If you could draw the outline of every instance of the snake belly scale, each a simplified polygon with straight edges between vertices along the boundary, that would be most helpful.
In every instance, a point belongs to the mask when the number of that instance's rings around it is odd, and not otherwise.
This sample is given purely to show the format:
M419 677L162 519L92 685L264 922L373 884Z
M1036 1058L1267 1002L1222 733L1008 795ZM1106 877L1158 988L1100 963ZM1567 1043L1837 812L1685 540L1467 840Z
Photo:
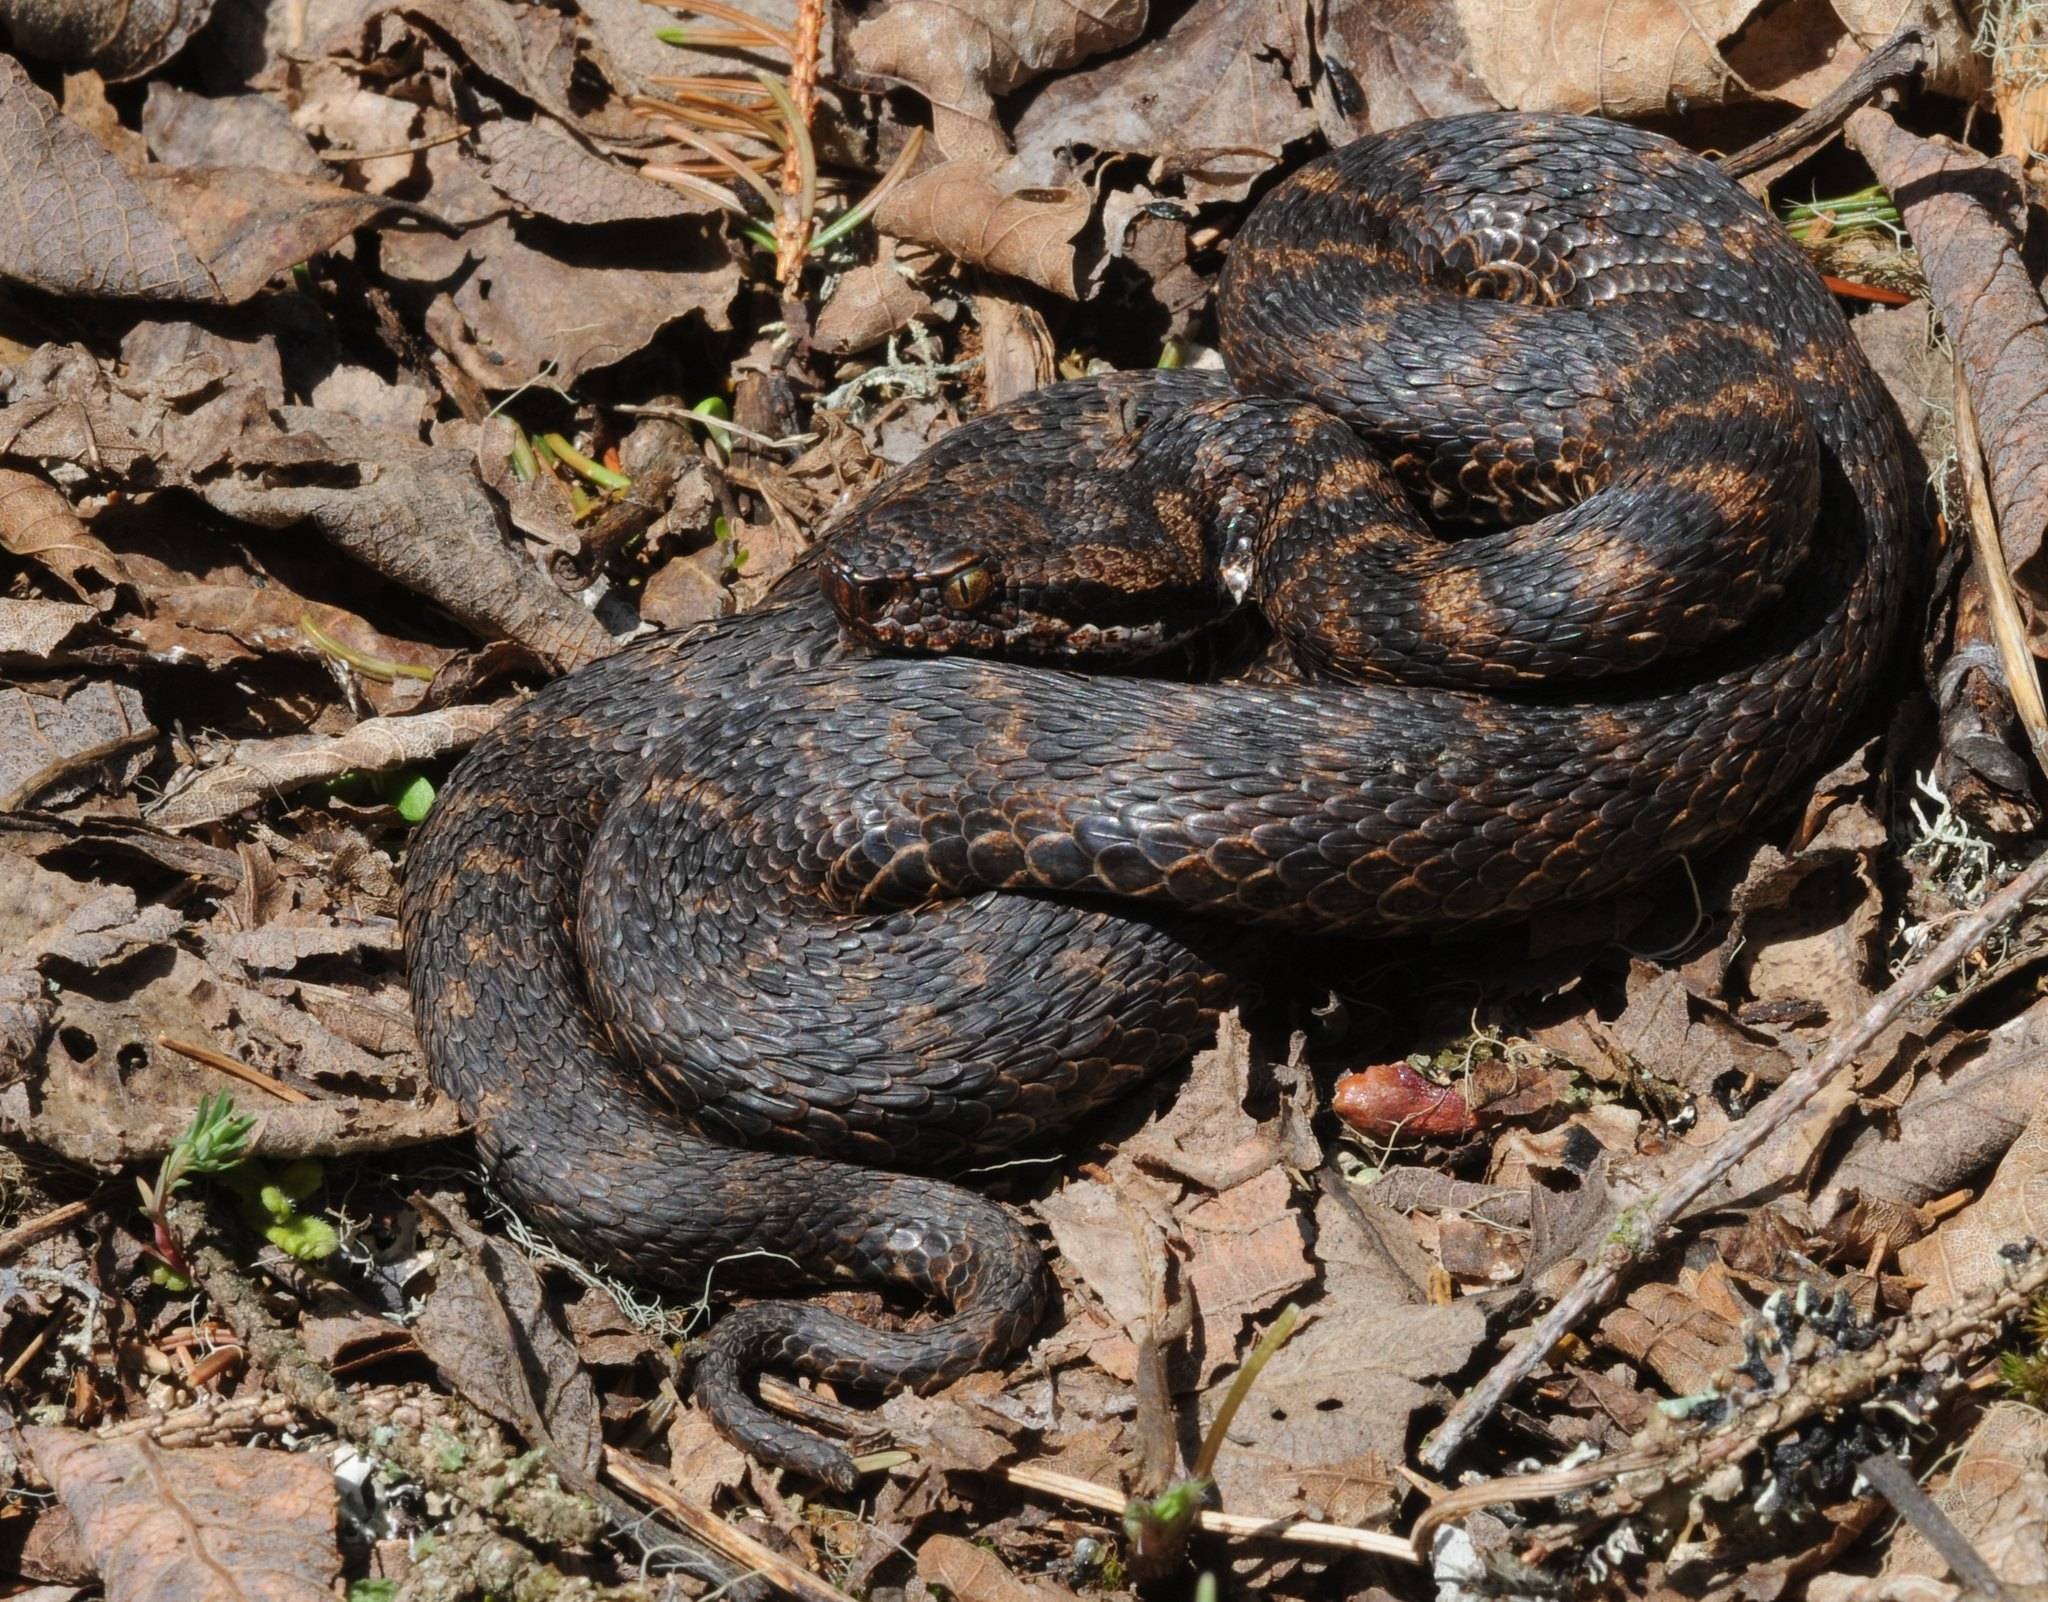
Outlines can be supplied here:
M1048 1294L1038 1249L1002 1206L929 1174L993 1157L1067 1123L1196 1048L1231 994L1246 929L1370 935L1499 919L1613 891L1732 835L1782 798L1852 718L1893 633L1908 559L1904 457L1897 417L1822 284L1774 222L1705 161L1658 137L1595 120L1500 114L1421 123L1340 150L1296 172L1256 207L1234 242L1217 312L1229 377L1135 374L1059 386L962 426L855 508L827 545L750 614L632 645L536 695L465 758L411 847L402 917L418 1028L436 1081L461 1100L500 1190L558 1243L623 1272L684 1285L893 1284L947 1309L923 1328L877 1329L799 1300L754 1301L714 1325L695 1383L720 1426L756 1454L846 1487L851 1460L751 1399L750 1375L777 1366L852 1385L929 1387L1001 1359L1030 1337ZM1152 649L1242 604L1266 611L1294 659L1293 681L1206 684L1068 671L1064 656ZM1006 652L1008 659L875 652L873 645Z

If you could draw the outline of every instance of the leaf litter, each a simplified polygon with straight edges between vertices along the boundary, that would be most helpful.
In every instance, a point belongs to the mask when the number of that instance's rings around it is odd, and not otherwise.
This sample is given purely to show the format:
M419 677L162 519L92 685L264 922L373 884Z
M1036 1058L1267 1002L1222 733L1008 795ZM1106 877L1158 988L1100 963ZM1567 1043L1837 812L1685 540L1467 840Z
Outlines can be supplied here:
M406 836L457 753L532 687L631 638L747 605L863 489L983 404L1062 374L1201 359L1215 277L1249 199L1324 143L1454 110L1516 105L1654 118L1696 147L1722 150L1826 101L1898 19L1814 6L1504 8L1478 0L820 7L817 242L787 284L769 247L789 132L754 74L791 75L810 0L658 11L632 0L208 7L188 1L45 22L12 7L0 130L19 226L0 245L0 734L0 1376L0 1567L32 1594L403 1595L943 1595L1006 1602L1129 1592L1124 1502L1187 1475L1261 1336L1294 1324L1220 1433L1185 1572L1276 1597L1455 1594L1542 1551L1583 1556L1625 1593L1757 1594L1804 1566L1813 1596L1956 1598L1958 1539L2007 1584L2036 1585L2048 1477L2046 1315L1955 1329L1870 1390L1945 1371L1966 1384L1904 1440L1948 1525L1876 1521L1869 1486L1818 1479L1792 1519L1757 1519L1761 1459L1694 1497L1683 1543L1572 1464L1750 1451L1714 1435L1715 1398L1789 1353L1785 1394L1909 1342L1909 1317L1993 1304L2041 1222L2042 914L1972 925L1994 890L2033 858L2032 754L1971 608L1954 384L1966 382L2003 558L2028 612L2039 605L2040 300L2024 249L2041 182L2026 145L1988 152L1973 107L2027 117L2023 28L1985 57L1946 7L1916 8L1923 82L1910 128L1875 109L1771 189L1833 273L1865 271L1858 195L1876 180L1896 203L1882 243L1916 301L1854 320L1913 424L1945 546L1921 628L1928 692L1904 669L1855 751L1768 830L1616 903L1497 936L1357 955L1326 997L1271 998L1180 1074L1073 1132L1059 1158L992 1177L1044 1233L1060 1306L1013 1368L856 1411L820 1391L770 1390L878 1455L861 1498L840 1503L746 1463L689 1406L681 1358L709 1303L659 1302L561 1261L478 1191L412 1040L394 922ZM217 1090L256 1116L240 1178L190 1182L162 1216L189 1249L168 1261L122 1169L148 1176ZM1866 1044L1660 1244L1633 1223L1877 1008ZM1440 1472L1430 1447L1518 1353L1536 1366ZM1543 1311L1618 1263L1618 1292L1551 1343L1530 1344ZM1416 1520L1470 1506L1419 1566L1396 1555ZM1959 963L1895 997L1899 976L1961 927ZM1548 1502L1486 1501L1504 1475L1549 1475ZM325 1219L332 1251L295 1256L303 1216ZM840 1293L858 1317L900 1316L871 1295Z

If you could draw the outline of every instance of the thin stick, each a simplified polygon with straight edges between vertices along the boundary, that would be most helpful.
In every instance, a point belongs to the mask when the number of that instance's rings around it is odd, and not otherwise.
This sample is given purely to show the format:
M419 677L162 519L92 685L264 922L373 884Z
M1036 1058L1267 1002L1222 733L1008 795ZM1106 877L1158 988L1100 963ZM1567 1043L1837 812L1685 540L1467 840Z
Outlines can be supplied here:
M1986 1598L2000 1598L2007 1594L2003 1582L1982 1555L1921 1488L1911 1469L1897 1457L1879 1454L1860 1461L1858 1471L1928 1543L1946 1562L1957 1584Z
M1364 1553L1411 1563L1420 1562L1407 1539L1388 1533L1309 1521L1294 1522L1203 1510L1196 1522L1204 1532L1236 1538L1270 1540L1285 1543ZM1129 1498L1112 1488L1040 1466L1026 1464L1000 1471L1007 1483L1114 1514L1122 1514Z
M1990 621L2009 695L2042 772L2048 773L2048 705L2044 705L2037 669L1998 533L1997 521L1985 479L1981 441L1965 376L1959 361L1954 366L1954 417L1957 455L1969 505L1970 538L1976 570L1984 586Z
M65 1204L20 1224L0 1235L0 1262L10 1260L21 1251L86 1216L91 1211L92 1203L82 1200Z
M414 154L462 139L472 133L473 129L467 125L459 125L451 130L404 144L367 151L355 151L328 149L318 152L321 160L340 164L364 163Z
M1461 1398L1418 1455L1427 1469L1440 1471L1507 1396L1589 1312L1611 1300L1628 1268L1658 1248L1681 1214L1794 1117L1899 1015L1943 978L2048 881L2048 854L2042 855L1958 923L1945 939L1915 962L1867 1008L1850 1030L1790 1077L1669 1187L1629 1209L1579 1279L1535 1329Z
M662 1509L708 1546L734 1562L743 1565L786 1594L806 1602L851 1602L847 1595L690 1499L684 1498L671 1487L646 1477L632 1458L613 1447L605 1447L605 1474L625 1489Z
M160 1034L155 1037L156 1045L216 1069L289 1103L308 1104L314 1099L298 1089L210 1047Z

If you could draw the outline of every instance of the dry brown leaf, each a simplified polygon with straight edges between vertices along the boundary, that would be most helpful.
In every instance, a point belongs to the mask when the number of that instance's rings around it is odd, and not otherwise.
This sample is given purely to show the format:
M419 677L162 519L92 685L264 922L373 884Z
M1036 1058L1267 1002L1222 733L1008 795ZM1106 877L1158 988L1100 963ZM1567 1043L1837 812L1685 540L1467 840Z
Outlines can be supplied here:
M530 1262L519 1250L482 1235L455 1210L415 1200L427 1215L453 1235L460 1249L437 1252L434 1285L410 1326L421 1347L454 1390L547 1453L549 1464L567 1485L592 1485L603 1453L597 1392L568 1334L562 1329Z
M927 1586L941 1587L961 1602L1066 1602L1074 1593L1041 1579L1028 1583L1014 1576L995 1553L955 1535L936 1534L925 1540L917 1553L917 1573Z
M229 762L191 776L188 782L172 786L146 810L152 822L163 828L186 828L232 816L243 809L266 804L294 789L353 770L377 772L428 760L473 743L517 703L504 701L482 706L458 706L410 716L366 719L338 739L309 735L244 742Z
M915 88L933 104L933 130L940 149L954 160L998 157L1008 149L995 116L995 101L1039 75L1069 67L1101 52L1122 48L1140 36L1147 20L1148 0L1100 0L1087 6L1071 0L895 0L851 29L849 52L860 72Z
M135 892L126 885L93 886L47 870L18 853L0 854L0 890L4 890L4 911L0 911L0 942L6 967L27 972L51 960L89 972L110 966L142 950L165 943L183 929L183 919L173 909L161 905L139 906Z
M263 432L245 432L227 446L239 470L226 476L208 476L195 486L211 505L230 517L276 529L311 520L335 545L396 582L437 602L481 634L515 639L547 663L565 669L610 652L614 644L600 623L515 551L501 530L499 509L481 485L472 453L452 447L422 450L410 440L360 428L345 416L286 406L275 413L281 432L265 411ZM351 483L334 470L344 462L355 469Z
M829 354L853 354L870 348L907 327L913 319L929 315L933 302L908 278L886 260L853 268L843 275L816 319L812 341L816 348Z
M45 798L59 785L77 787L91 782L90 769L154 740L157 731L144 712L141 696L133 688L102 681L89 682L67 693L42 694L20 689L0 690L0 810L10 810Z
M613 242L591 246L585 258L572 257L562 245L551 255L524 244L513 224L501 218L466 235L462 244L478 263L450 296L441 297L427 315L427 331L481 388L495 393L525 385L543 374L565 387L587 372L619 362L641 351L669 324L694 314L708 331L723 332L739 281L739 268L709 234L672 235L637 265Z
M1322 65L1313 98L1323 134L1334 144L1416 120L1499 107L1471 68L1455 0L1329 0L1314 11L1315 49Z
M321 178L332 176L278 96L256 93L210 97L199 95L160 80L149 83L142 113L142 131L154 158L172 167L185 168L259 167L267 170Z
M60 648L98 615L95 608L81 604L29 599L0 599L0 656L24 658L44 666L57 659Z
M112 83L139 77L172 58L211 18L216 0L5 0L0 9L14 49L27 56L73 67L91 67Z
M1947 1058L1938 1071L1923 1075L1888 1119L1860 1130L1831 1174L1828 1189L1815 1203L1817 1215L1830 1218L1851 1194L1918 1206L1955 1191L1989 1168L2018 1138L2034 1108L2048 1102L2048 1003L2039 1003L1959 1050L1944 1042Z
M1021 278L1073 300L1079 293L1075 240L1088 221L1093 207L1086 191L1072 188L1024 188L1009 193L999 181L1003 162L964 160L949 162L920 174L891 193L877 213L877 226L890 234L939 250L962 261Z
M2048 1417L2037 1408L2013 1400L1994 1403L1975 1423L1941 1486L1930 1487L1936 1504L2007 1585L2036 1588L2048 1582ZM1887 1550L1883 1571L1887 1578L1909 1575L1942 1576L1948 1565L1914 1529L1903 1525Z
M250 167L193 169L153 166L136 175L137 187L157 214L175 225L216 285L215 298L233 304L250 299L279 274L329 248L354 230L395 211L431 222L435 220L423 207L351 190L322 177Z
M1512 109L1592 113L1620 117L1664 114L1675 104L1716 104L1743 93L1721 48L1759 10L1759 0L1567 0L1535 8L1513 0L1456 0L1456 16L1466 38L1473 71L1496 103Z
M1999 522L1998 536L2015 578L2038 599L2048 593L2048 565L2041 554L2048 532L2048 423L2040 403L2048 366L2048 324L2026 258L2026 188L2010 158L1991 161L1906 131L1880 110L1866 109L1850 117L1846 131L1902 211L1928 281L1929 290L1969 387Z
M704 215L720 210L714 203L652 181L597 155L553 125L501 119L488 124L477 136L477 147L485 158L487 182L515 204L561 223L580 225Z
M0 275L58 295L219 303L220 290L178 230L159 216L133 180L89 134L64 119L51 99L11 56L0 55L0 190L12 222L0 251Z
M1018 119L1014 134L1020 170L1048 178L1075 165L1068 153L1080 148L1103 154L1141 154L1155 158L1152 179L1180 178L1189 201L1241 200L1255 181L1279 162L1286 147L1316 131L1314 115L1295 93L1289 73L1307 79L1307 62L1297 62L1291 8L1274 0L1200 0L1163 32L1107 62L1068 74L1043 87Z
M104 1581L108 1602L330 1602L341 1564L335 1538L336 1498L334 1477L324 1454L228 1447L165 1450L144 1436L101 1440L74 1430L30 1428L23 1432L39 1466L77 1522L81 1539Z
M1325 1511L1331 1482L1348 1485L1368 1504L1341 1510L1351 1519L1391 1512L1387 1465L1404 1461L1416 1411L1443 1398L1439 1378L1462 1369L1485 1336L1486 1316L1469 1298L1438 1306L1416 1300L1413 1286L1345 1203L1325 1194L1316 1208L1317 1248L1325 1270L1325 1291L1301 1329L1271 1359L1233 1423L1215 1472L1226 1505L1234 1511L1274 1516L1308 1509L1311 1498ZM1204 1396L1205 1418L1222 1397L1221 1381Z
M126 578L119 558L85 527L62 494L39 477L7 469L0 469L0 547L17 557L38 562L58 577L74 594L103 612L113 603L115 587Z
M1914 1298L1913 1311L1950 1304L1997 1280L2006 1267L2000 1249L2017 1241L2048 1236L2048 1104L2035 1104L2024 1130L2007 1150L1988 1186L1976 1201L1944 1221L1934 1233L1899 1250L1901 1270L1925 1282Z

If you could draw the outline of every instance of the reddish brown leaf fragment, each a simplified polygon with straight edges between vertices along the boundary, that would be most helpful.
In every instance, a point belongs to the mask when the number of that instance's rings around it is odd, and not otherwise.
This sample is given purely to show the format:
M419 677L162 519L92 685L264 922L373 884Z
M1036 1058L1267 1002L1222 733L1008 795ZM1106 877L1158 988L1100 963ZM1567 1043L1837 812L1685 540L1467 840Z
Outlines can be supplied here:
M41 1468L77 1522L82 1543L99 1571L109 1602L213 1602L230 1597L255 1602L330 1602L340 1563L335 1541L336 1502L333 1475L323 1455L228 1447L165 1450L144 1437L103 1440L72 1430L31 1428L23 1432Z

